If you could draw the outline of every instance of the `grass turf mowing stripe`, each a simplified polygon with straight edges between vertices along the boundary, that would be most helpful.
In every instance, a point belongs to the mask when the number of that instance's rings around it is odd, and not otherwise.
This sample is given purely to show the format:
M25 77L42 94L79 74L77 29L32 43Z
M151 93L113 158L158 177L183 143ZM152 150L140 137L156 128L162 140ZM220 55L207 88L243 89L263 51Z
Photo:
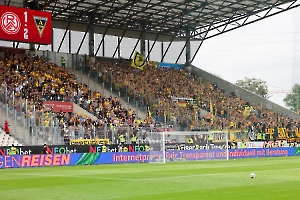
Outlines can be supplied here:
M95 179L111 180L122 181L155 181L160 179L164 180L165 179L171 179L186 178L191 177L212 176L216 176L227 175L232 177L236 174L246 174L246 176L252 172L253 172L253 170L251 171L236 171L232 172L220 173L213 173L207 174L203 173L197 174L188 175L176 176L164 176L160 177L142 178L123 178L105 177L95 176L98 174L95 174L92 176L83 173L79 175L75 173L67 174L60 174L62 175L55 174L49 173L51 174L43 173L6 173L12 175L26 176L30 176L31 178L50 177L57 177L74 178ZM284 169L270 169L264 170L258 169L254 171L258 174L273 173L278 173L280 170L281 172L286 170L292 172L290 171L294 171L299 172L300 168L286 168Z

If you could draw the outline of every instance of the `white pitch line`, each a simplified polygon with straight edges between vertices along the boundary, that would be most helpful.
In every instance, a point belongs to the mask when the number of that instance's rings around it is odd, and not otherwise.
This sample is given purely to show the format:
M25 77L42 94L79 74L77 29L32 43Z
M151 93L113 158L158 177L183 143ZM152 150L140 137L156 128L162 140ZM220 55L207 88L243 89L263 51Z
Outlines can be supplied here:
M95 176L91 177L90 176L86 176L86 174L81 174L80 176L73 174L64 175L52 174L32 173L8 173L6 174L11 174L25 176L33 176L40 177L38 176L45 177L65 177L84 178L99 179L106 180L110 180L129 181L148 181L155 180L170 179L185 178L192 177L211 176L228 175L235 174L250 173L253 171L244 171L242 172L234 172L224 173L204 174L196 174L192 175L174 176L159 177L147 178L138 178L134 179L130 178L121 178L99 177ZM300 168L289 168L285 169L279 169L271 170L273 169L267 170L256 170L256 172L260 172L258 173L265 172L275 171L290 170L299 170Z
M83 178L89 178L96 179L113 180L123 180L121 181L128 180L132 180L134 179L120 178L114 178L98 177L92 176L94 177L85 176L83 173L82 176L78 176L77 174L77 176L72 174L66 175L50 174L34 173L6 173L9 174L25 176L43 177L66 177Z

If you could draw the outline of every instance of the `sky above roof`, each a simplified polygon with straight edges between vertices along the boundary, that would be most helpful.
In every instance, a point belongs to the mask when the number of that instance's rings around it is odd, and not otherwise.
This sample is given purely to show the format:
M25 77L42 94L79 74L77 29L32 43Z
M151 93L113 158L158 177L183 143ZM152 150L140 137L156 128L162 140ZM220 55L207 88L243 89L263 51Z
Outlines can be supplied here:
M237 80L246 78L244 77L261 79L267 82L270 91L275 91L290 90L295 83L300 83L300 7L285 12L235 30L207 40L203 44L192 64L208 72L215 74L232 83L236 83ZM285 106L283 100L287 93L280 93L270 92L270 100L280 105Z

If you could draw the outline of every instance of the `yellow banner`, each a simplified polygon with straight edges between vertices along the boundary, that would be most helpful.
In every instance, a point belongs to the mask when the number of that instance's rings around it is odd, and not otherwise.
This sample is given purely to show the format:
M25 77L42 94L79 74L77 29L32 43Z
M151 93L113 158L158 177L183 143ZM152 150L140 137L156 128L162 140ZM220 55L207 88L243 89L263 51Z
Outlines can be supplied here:
M158 65L158 61L151 61L149 60L148 62L150 66L155 67L159 66Z
M214 119L213 106L211 98L210 101L210 107L211 121L212 125L214 123Z
M110 143L109 139L72 139L74 140L70 140L70 145L97 145L110 144Z

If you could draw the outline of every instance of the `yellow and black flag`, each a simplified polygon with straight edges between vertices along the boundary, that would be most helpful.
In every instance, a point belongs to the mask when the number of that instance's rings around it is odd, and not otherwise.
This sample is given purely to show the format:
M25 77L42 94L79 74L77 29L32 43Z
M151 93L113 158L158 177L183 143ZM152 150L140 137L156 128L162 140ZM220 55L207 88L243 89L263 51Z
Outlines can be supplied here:
M147 109L147 118L148 116L151 120L152 117L152 114L149 107Z
M144 56L138 52L136 51L135 50L134 55L132 61L132 62L131 66L141 70L144 70L145 62L146 64Z

